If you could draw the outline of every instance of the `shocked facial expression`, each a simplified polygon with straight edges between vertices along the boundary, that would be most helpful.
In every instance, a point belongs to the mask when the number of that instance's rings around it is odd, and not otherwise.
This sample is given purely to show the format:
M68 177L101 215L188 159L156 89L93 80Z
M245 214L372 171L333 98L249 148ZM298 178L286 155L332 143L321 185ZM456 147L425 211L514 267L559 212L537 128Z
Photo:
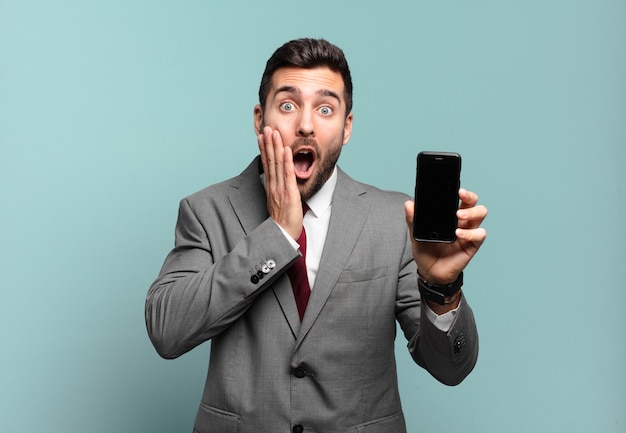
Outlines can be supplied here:
M319 190L331 175L341 152L342 146L348 142L352 129L352 113L346 114L346 106L344 94L344 84L340 74L324 66L312 69L292 68L281 68L274 73L264 109L259 105L255 106L254 113L255 130L259 131L265 126L269 126L280 133L284 145L291 147L294 157L294 168L301 196L305 201Z

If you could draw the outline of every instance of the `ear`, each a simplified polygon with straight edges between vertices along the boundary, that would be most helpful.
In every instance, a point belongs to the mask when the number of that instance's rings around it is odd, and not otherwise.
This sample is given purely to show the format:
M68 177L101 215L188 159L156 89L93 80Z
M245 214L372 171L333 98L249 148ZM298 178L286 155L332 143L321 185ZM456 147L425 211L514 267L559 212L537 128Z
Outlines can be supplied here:
M261 129L263 122L263 114L262 107L258 103L254 108L254 123L255 135L257 135L261 133Z
M346 118L344 124L344 130L343 145L347 144L350 138L352 132L353 114L351 111Z

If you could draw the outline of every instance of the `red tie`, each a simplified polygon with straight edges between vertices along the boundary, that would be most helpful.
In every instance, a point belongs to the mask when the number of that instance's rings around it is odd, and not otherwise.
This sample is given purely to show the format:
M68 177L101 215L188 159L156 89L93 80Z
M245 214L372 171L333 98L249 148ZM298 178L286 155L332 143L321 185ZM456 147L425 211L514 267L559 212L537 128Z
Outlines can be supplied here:
M306 261L306 232L303 225L301 234L297 241L299 245L302 256L289 268L287 272L291 282L300 318L302 320L309 298L311 292L307 274ZM303 203L303 214L305 214L309 209L307 205Z

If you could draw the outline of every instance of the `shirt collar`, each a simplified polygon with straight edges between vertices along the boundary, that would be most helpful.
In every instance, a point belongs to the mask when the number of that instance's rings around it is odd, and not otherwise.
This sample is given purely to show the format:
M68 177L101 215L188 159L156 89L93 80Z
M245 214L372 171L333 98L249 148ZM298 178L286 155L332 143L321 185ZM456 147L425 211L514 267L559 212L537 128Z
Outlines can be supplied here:
M337 182L338 177L337 172L337 168L335 165L333 172L329 178L324 184L321 189L305 202L316 217L318 217L324 213L332 204L332 199Z

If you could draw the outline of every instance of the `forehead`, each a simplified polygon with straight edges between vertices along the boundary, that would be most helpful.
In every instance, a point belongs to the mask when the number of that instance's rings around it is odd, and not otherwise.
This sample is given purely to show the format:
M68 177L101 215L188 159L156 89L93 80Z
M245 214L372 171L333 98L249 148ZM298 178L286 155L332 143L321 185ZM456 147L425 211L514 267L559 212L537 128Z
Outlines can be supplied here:
M341 74L332 70L327 67L318 67L310 69L288 67L286 68L281 68L275 71L272 78L271 94L275 94L279 90L287 88L293 88L304 94L319 94L321 91L328 90L339 95L343 101L344 84Z

